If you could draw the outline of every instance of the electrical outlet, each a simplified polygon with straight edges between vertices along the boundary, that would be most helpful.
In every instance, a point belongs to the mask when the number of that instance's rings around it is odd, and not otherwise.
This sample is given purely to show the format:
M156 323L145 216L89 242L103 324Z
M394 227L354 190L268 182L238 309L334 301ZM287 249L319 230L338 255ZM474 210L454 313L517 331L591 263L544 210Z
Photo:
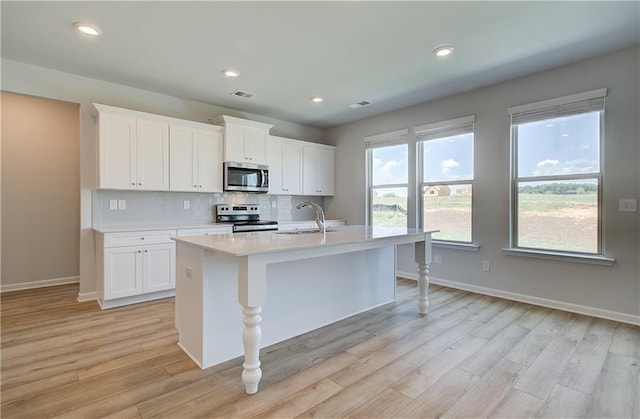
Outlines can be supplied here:
M118 209L121 210L126 210L126 200L118 200Z
M490 270L490 262L486 260L482 262L482 270L486 272L489 272Z
M637 200L635 199L620 199L619 202L619 211L622 212L636 212L637 210Z
M184 200L183 203L183 208L186 209L190 209L190 200Z
M438 254L435 254L433 257L433 263L436 264L443 264L443 256Z
M109 209L112 210L117 210L118 208L118 204L117 200L109 200Z
M186 271L185 273L187 278L191 278L192 276L192 268L189 266L186 267Z

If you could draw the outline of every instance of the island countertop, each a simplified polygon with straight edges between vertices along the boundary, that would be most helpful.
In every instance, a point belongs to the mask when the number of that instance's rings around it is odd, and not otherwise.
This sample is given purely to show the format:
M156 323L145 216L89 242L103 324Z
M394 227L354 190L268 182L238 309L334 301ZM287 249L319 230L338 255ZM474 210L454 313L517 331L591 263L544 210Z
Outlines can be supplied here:
M256 232L184 237L174 237L175 241L199 247L204 249L237 257L290 251L295 250L353 244L390 240L397 244L399 238L405 237L408 243L414 242L428 234L439 231L408 228L392 227L374 227L358 225L331 228L324 235L318 232L303 234L293 234L285 232Z

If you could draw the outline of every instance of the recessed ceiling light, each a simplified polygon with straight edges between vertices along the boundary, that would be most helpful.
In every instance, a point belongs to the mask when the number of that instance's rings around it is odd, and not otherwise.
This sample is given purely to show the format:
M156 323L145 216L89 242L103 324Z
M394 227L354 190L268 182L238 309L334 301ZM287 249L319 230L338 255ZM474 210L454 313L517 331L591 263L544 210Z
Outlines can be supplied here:
M100 29L96 26L91 24L80 22L78 22L74 24L74 26L77 30L85 34L96 36L100 34L101 33Z
M433 51L434 54L439 57L443 57L449 55L453 52L453 47L449 46L440 46L436 48Z
M231 69L223 69L222 72L225 76L226 77L231 78L235 78L239 76L239 72L235 70Z
M318 96L313 96L315 97L311 97L311 101L315 103L319 103L323 102L324 99L323 98Z

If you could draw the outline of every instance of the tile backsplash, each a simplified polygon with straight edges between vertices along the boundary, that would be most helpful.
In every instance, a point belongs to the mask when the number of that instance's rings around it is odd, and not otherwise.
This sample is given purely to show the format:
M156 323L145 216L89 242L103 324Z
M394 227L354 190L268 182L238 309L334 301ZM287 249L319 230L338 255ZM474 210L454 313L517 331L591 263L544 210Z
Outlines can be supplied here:
M258 204L260 208L261 219L283 222L312 220L316 217L313 208L295 209L296 204L307 200L315 202L324 207L324 198L315 196L276 196L261 194L238 193L234 192L226 193L147 192L139 191L93 190L93 227L102 227L125 226L174 223L179 224L204 223L215 222L215 205L224 203L233 204ZM110 209L110 204L113 200L116 205L123 200L127 209ZM186 200L189 208L185 209Z

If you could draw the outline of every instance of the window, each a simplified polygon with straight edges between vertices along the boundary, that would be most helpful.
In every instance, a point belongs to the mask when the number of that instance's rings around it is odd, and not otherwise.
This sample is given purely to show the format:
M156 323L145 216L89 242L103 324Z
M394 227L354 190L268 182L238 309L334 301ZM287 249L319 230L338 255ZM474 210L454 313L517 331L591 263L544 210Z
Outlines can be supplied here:
M512 152L511 247L544 251L592 254L602 254L601 231L600 221L602 189L601 156L601 138L606 88L596 91L510 108L511 122Z
M407 227L408 193L408 149L407 138L408 130L399 131L365 138L367 158L368 212L368 224L372 226L401 227Z
M460 242L472 242L472 199L474 172L473 167L474 129L474 115L452 120L416 127L416 135L418 142L419 169L421 173L419 192L422 208L422 226L427 229L438 229L441 231L432 235L437 240Z

